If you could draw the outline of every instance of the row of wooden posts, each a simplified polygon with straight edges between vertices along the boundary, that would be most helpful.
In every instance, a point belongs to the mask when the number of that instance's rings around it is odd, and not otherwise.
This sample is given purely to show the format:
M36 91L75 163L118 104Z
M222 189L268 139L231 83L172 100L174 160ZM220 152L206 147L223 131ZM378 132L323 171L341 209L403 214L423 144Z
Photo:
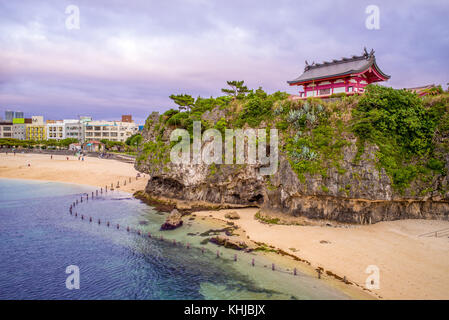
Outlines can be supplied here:
M83 197L81 194L80 200L76 199L69 207L69 211L70 215L79 216L76 211L73 215L73 210L78 204L83 202ZM165 241L163 234L158 237L149 233L146 235L150 238L158 240ZM134 230L127 225L126 230L128 232L133 232L140 236L144 234L139 230ZM91 193L92 201L94 198L94 193L97 198L101 194L103 194L103 188L99 188L101 189ZM317 268L317 276L320 280L322 271L320 268ZM273 262L271 266L272 271L282 271L277 269L276 270L276 266ZM182 246L182 243L173 239L172 242L174 246L178 244ZM215 257L220 258L221 253L218 249ZM255 265L255 259L253 257L250 264L254 267ZM293 275L296 276L298 275L296 267L293 270ZM233 260L236 262L238 258L237 254L234 254ZM81 215L81 220L88 219L82 213ZM186 243L186 249L190 249L191 247L189 243ZM106 194L109 186L106 185L104 190ZM105 226L110 227L111 223L107 221ZM120 229L120 225L116 223L116 229L118 230ZM204 247L200 248L203 255L205 251ZM89 194L86 194L86 201L90 200L89 199ZM89 216L89 222L93 222L93 218ZM101 225L101 220L97 219L98 225ZM112 182L110 190L114 190L113 188L113 184ZM119 181L117 181L117 188L119 188ZM345 276L343 282L347 282L346 278ZM129 183L131 183L131 178L129 178ZM123 184L126 185L126 179ZM138 178L136 175L136 181Z

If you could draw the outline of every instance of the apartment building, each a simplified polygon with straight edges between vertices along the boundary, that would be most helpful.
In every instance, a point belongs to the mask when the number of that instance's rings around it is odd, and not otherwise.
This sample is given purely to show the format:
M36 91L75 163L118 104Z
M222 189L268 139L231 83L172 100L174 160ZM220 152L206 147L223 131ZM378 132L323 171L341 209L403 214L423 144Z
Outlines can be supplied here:
M111 141L116 141L125 142L127 138L138 132L138 126L133 121L131 115L122 115L122 121L94 121L86 122L84 129L84 138L87 140L91 139L100 140L105 139Z
M26 125L26 139L29 140L34 140L38 141L45 140L47 139L46 128L46 124L44 123L43 116L32 116L31 120L32 119L31 123Z
M11 122L16 118L24 118L24 113L21 111L16 111L6 110L5 113L5 121L10 122Z
M64 124L65 138L71 138L76 139L81 142L84 142L84 126L82 120L64 120Z
M12 138L20 140L25 140L26 138L26 125L25 120L27 119L21 118L13 118L12 134Z
M46 123L46 131L47 135L46 139L49 140L60 140L65 139L65 125L63 120L47 120Z
M13 122L3 121L1 122L0 123L0 138L13 138L13 132L12 128L13 128Z

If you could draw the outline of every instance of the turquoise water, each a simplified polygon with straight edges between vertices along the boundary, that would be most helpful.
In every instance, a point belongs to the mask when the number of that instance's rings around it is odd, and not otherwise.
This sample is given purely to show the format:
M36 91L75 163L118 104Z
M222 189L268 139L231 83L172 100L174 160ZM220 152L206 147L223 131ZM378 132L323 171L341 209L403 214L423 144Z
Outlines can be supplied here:
M77 185L45 182L0 179L0 299L346 299L345 295L320 281L304 275L294 276L288 270L272 271L270 261L256 255L238 252L238 261L234 262L235 251L219 248L212 244L206 244L202 253L200 241L205 238L199 234L211 228L205 224L187 220L182 228L162 233L158 230L165 216L137 200L116 191L79 205L69 214L68 208L72 202L86 193L91 193L95 188ZM69 265L77 265L80 270L80 290L68 290L65 283L68 275L64 272ZM126 226L141 231L141 235L126 231ZM164 234L165 241L155 239L155 234ZM173 245L172 239L185 244ZM253 258L256 262L256 267L250 266ZM216 249L220 250L220 258L216 257ZM190 249L186 249L186 243L190 243ZM147 236L148 232L152 234L152 239ZM94 217L90 223L88 217Z

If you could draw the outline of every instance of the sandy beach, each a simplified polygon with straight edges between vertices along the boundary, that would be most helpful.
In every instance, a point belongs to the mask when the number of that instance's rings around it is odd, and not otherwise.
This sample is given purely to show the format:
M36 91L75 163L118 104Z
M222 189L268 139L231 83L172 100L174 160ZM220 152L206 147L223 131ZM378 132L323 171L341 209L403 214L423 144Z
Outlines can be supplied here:
M138 190L143 190L147 183L147 179L143 176L136 181L137 172L131 164L113 160L90 157L84 157L84 161L78 160L78 157L70 156L68 161L66 156L58 155L53 155L53 160L49 154L26 154L16 153L15 157L12 153L0 153L0 178L24 179L63 182L81 184L102 187L106 186L110 187L112 182L116 188L117 181L120 181L120 191L132 193ZM131 183L128 182L131 177Z
M233 220L251 240L268 244L310 262L312 268L321 267L341 277L346 276L348 280L355 283L361 288L365 287L365 281L369 274L364 272L369 265L378 266L380 273L380 289L371 289L373 296L385 299L449 299L449 237L424 237L419 235L449 227L449 221L409 220L383 222L372 225L339 227L329 226L310 226L267 224L261 222L254 217L258 209L254 208L239 209L195 212L199 216L211 216L215 219L226 221L225 214L230 211L237 211L241 219ZM53 156L52 160L48 154L8 154L0 153L0 178L28 179L63 182L100 186L115 184L120 181L120 191L133 193L138 190L143 190L147 182L147 177L135 179L137 173L132 164L111 160L86 157L84 161L79 161L77 157ZM127 179L127 186L122 184ZM132 182L128 183L130 177Z
M357 284L360 288L364 288L366 279L370 275L364 272L370 264L379 267L379 289L371 289L372 294L376 297L384 299L449 299L449 240L448 236L436 238L432 237L420 237L421 234L449 227L449 221L419 220L404 220L384 222L371 225L340 227L285 225L265 224L254 218L258 208L247 208L247 209L195 212L199 216L208 216L212 214L215 218L222 220L229 220L224 217L228 211L238 211L240 219L232 221L244 230L251 240L266 243L310 262L313 268L321 267L341 277L346 276L348 280Z

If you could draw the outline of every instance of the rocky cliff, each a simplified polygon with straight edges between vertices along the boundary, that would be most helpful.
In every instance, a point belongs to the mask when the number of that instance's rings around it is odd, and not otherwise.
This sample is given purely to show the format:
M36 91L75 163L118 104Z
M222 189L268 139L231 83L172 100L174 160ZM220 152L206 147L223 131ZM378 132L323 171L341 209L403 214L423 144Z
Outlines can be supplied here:
M213 100L206 110L193 107L190 112L179 113L174 111L161 115L154 113L148 117L143 134L145 143L136 162L136 169L151 176L145 191L155 197L161 196L175 199L258 206L266 210L274 210L297 216L363 224L389 220L416 218L431 219L449 219L449 182L446 173L449 169L448 136L445 130L446 123L435 122L430 138L431 150L427 153L403 156L405 146L397 142L398 135L390 140L379 134L378 140L363 137L354 127L360 102L361 97L327 102L316 101L294 102L282 97L265 95L261 97L248 96L244 101L231 100L216 106ZM278 128L280 133L279 164L277 172L269 176L259 175L260 165L190 164L175 164L169 161L170 133L177 127L184 127L189 131L192 120L201 120L204 128L237 127L265 127ZM446 94L441 97L429 99L425 110L438 106L438 117L447 120L448 99ZM263 102L269 100L269 111L261 116L252 109L252 98L260 108L267 108ZM399 150L389 151L388 140Z

